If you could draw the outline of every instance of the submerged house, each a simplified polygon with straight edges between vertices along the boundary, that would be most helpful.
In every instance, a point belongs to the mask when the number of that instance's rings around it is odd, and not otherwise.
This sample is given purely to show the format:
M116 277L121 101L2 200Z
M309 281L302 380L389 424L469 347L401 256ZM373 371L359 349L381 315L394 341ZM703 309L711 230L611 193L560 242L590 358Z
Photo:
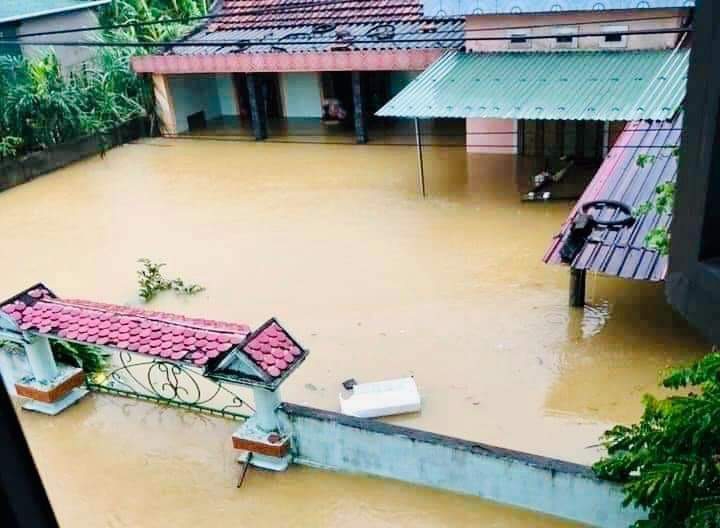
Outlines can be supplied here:
M152 75L159 113L165 134L181 133L229 117L251 128L256 139L268 137L268 125L292 122L323 122L328 126L344 123L354 128L359 143L368 141L368 118L447 49L460 49L463 44L463 17L424 18L420 0L370 0L303 2L295 0L219 0L214 5L209 19L181 42L158 54L133 59L134 71Z
M639 120L663 120L673 118L684 96L690 42L682 30L691 22L692 3L685 0L615 1L563 0L461 0L454 2L427 0L424 7L426 16L465 16L465 50L447 53L379 111L377 115L418 119L462 118L466 120L466 142L468 153L516 155L516 177L529 180L535 175L562 173L568 169L587 184L628 121Z
M1 0L0 5L0 39L15 41L32 40L31 34L47 31L58 31L86 27L94 27L98 25L97 10L112 0ZM66 70L70 69L92 58L95 54L94 47L60 46L53 49L46 47L38 46L10 45L0 45L0 54L24 56L29 59L44 57L50 50L55 53L61 66ZM60 33L52 38L55 40L73 42L82 39L91 40L97 36L90 33Z

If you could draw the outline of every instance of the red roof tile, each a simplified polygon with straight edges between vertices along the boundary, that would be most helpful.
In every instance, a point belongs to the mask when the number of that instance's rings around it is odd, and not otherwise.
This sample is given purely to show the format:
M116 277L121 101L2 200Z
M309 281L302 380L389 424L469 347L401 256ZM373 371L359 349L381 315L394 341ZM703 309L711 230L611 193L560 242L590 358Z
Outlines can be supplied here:
M251 28L264 28L316 24L330 24L373 22L388 22L415 21L423 16L422 2L417 0L287 0L225 0L219 13L229 15L215 19L208 27L215 31L228 31Z

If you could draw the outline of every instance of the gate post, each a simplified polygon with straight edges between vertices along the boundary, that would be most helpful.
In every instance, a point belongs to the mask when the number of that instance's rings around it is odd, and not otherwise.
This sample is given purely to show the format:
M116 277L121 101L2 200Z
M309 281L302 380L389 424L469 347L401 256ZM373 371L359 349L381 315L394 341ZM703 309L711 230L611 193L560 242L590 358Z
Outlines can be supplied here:
M234 448L252 453L249 463L260 468L277 471L284 471L289 465L291 460L290 449L290 438L281 433L277 410L281 403L279 391L255 386L253 390L255 409L255 414L233 433L232 439Z

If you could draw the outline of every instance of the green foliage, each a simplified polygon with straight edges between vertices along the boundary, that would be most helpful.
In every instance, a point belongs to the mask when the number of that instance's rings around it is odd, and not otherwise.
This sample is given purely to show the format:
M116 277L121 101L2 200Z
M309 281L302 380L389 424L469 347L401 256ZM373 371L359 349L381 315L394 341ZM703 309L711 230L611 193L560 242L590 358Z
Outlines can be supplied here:
M207 6L205 0L115 0L103 9L100 14L101 24L106 26L139 23L145 23L158 20L162 21L182 19L201 16L207 13ZM190 29L189 20L185 23L169 22L129 27L108 31L105 36L110 40L127 40L145 42L163 42L177 39Z
M639 423L631 426L618 426L605 433L604 442L609 455L593 467L600 477L624 483L625 503L648 509L648 519L635 524L635 528L720 528L720 353L715 351L693 365L669 371L663 381L663 386L670 389L692 389L688 395L678 394L661 400L645 396L645 411Z
M154 114L152 87L149 81L136 75L130 68L130 60L133 55L147 53L147 49L101 48L95 58L78 71L63 73L54 54L32 61L13 56L0 56L0 160L21 155L84 136L101 134L133 118ZM116 0L101 10L101 25L115 25L198 16L207 13L206 0ZM109 41L161 42L177 38L190 29L190 25L179 23L167 23L106 30L101 37Z
M671 214L673 210L675 197L676 186L675 182L666 182L655 188L655 195L652 199L638 207L635 212L635 216L642 216L654 212L660 215ZM660 254L665 255L669 253L671 238L671 234L668 228L660 227L649 231L645 239L646 246L651 249L657 250ZM637 165L642 168L648 167L657 161L658 157L668 157L664 155L658 155L640 154L636 161ZM679 157L679 146L672 149L670 156Z
M60 340L50 340L50 344L54 356L57 361L81 367L86 374L99 374L104 372L107 368L109 364L110 354L105 352L100 348L82 344L68 342Z
M51 339L50 344L53 355L56 361L82 368L85 373L90 374L101 374L108 368L109 364L110 354L97 347ZM10 350L21 351L22 347L17 343L0 339L0 349L6 348Z
M163 276L161 269L166 265L163 263L155 263L145 257L137 261L142 264L142 268L137 271L138 281L138 292L140 297L146 302L152 300L159 292L163 291L172 290L178 293L186 295L193 295L204 290L203 287L197 284L186 284L181 278L167 279Z

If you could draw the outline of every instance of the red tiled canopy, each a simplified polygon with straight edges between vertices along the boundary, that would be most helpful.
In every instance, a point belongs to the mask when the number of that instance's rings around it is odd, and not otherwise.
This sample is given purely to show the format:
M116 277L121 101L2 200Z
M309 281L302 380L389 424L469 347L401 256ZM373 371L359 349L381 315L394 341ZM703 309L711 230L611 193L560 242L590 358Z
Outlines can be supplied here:
M219 360L233 350L241 351L271 380L287 373L296 359L306 353L273 318L252 335L249 325L210 320L110 304L71 299L60 299L40 283L1 304L0 311L13 320L19 330L91 345L100 345L202 366L215 359Z
M423 13L422 2L414 0L339 0L335 1L321 0L225 0L220 12L223 16L211 21L215 30L230 31L239 29L280 27L290 25L325 24L395 21L413 21L421 18Z

